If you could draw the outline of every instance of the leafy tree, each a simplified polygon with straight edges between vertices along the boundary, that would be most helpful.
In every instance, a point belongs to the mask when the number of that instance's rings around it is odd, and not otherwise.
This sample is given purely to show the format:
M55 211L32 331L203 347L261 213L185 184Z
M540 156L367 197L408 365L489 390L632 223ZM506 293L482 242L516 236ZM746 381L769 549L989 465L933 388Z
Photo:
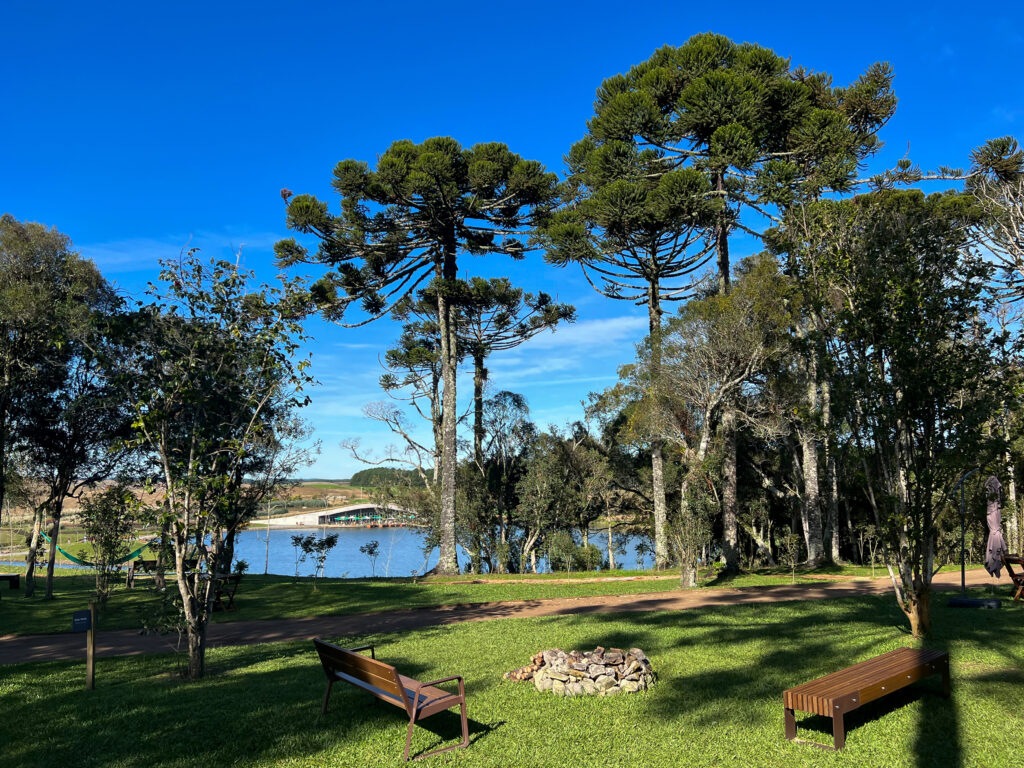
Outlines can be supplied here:
M92 300L92 312L77 328L64 345L61 364L55 367L57 389L49 393L50 397L27 413L23 426L25 459L34 479L44 488L42 507L52 521L46 573L46 598L52 600L56 551L66 498L78 496L83 489L95 486L116 471L128 473L131 450L125 447L130 425L129 411L112 377L112 360L119 351L108 335L108 326L120 303L109 286L103 285Z
M1024 152L1013 137L1004 137L986 143L972 153L973 169L967 187L981 203L985 212L974 224L974 234L988 251L995 257L999 265L998 286L1001 297L1017 301L1024 297Z
M994 337L981 318L990 301L985 291L992 267L968 248L967 231L980 212L968 196L953 193L925 196L921 193L884 191L846 201L823 201L808 208L800 217L818 237L807 250L844 300L834 304L830 319L836 369L845 392L846 418L858 449L872 515L899 605L908 618L915 637L929 632L932 578L938 567L936 547L943 509L959 475L999 449L998 434L988 427L1005 397L1004 381L993 375Z
M80 512L84 533L93 546L93 551L89 555L96 571L96 597L101 606L105 604L109 595L111 582L120 569L122 560L130 553L130 548L135 539L136 526L140 521L141 503L124 483L119 482L109 488L83 501Z
M288 228L317 237L321 243L315 256L293 239L280 241L274 248L284 266L306 261L327 265L331 270L313 286L311 297L329 319L342 323L347 307L357 302L368 316L364 323L384 316L420 286L433 280L436 291L442 381L441 542L439 572L458 573L455 540L455 508L457 449L456 429L457 307L453 295L457 291L458 253L478 255L503 254L519 259L525 254L524 231L546 212L555 199L556 179L538 163L524 160L500 143L478 144L467 150L451 139L437 137L418 144L408 141L395 142L379 159L375 171L359 161L347 160L336 165L333 185L341 196L341 213L330 215L326 204L309 195L298 195L287 203Z
M0 217L0 406L0 508L3 504L17 454L21 468L42 491L36 505L26 573L26 596L32 596L35 587L34 572L45 517L53 519L47 581L47 597L53 597L53 567L64 501L68 496L108 475L114 463L107 451L120 426L119 403L112 399L97 351L103 347L103 322L118 306L119 300L92 263L80 258L65 235L36 223L23 223L6 214Z
M187 629L190 679L200 678L205 672L206 629L215 599L211 576L221 564L225 533L242 524L255 507L244 502L246 475L294 410L309 402L302 390L313 381L306 372L309 360L293 361L302 338L296 315L296 283L283 280L278 287L254 286L252 275L225 261L203 264L192 251L179 262L165 265L160 277L166 287L150 287L156 302L140 307L131 320L134 341L122 385L134 412L135 443L152 457L156 474L165 494L164 517L173 549L178 588ZM186 561L194 557L199 561L197 569L186 569Z
M798 301L791 281L780 273L775 259L764 256L751 258L738 266L731 293L716 293L689 301L666 324L662 338L661 372L656 380L651 373L651 346L648 340L639 348L638 362L619 371L624 379L608 396L630 404L626 429L658 438L678 452L683 464L680 480L678 523L672 526L675 545L682 558L683 579L689 586L696 573L696 557L704 538L706 497L700 487L714 484L715 446L725 439L716 432L722 411L732 407L743 424L759 431L777 430L778 414L771 401L766 376L776 362L791 352L789 332L794 306ZM635 393L659 389L657 396L642 398Z
M360 545L359 552L367 556L371 563L371 576L373 576L375 571L375 563L379 553L379 542L376 540L372 540L361 546Z
M293 544L295 538L299 538L298 545L303 554L303 559L310 556L314 562L313 587L315 592L317 590L316 579L322 576L327 557L332 549L336 546L339 538L339 534L333 533L320 537L312 534L299 537L293 537Z
M575 322L575 309L571 305L557 303L546 293L531 294L513 286L507 278L473 278L467 282L465 296L459 303L459 314L457 335L460 348L473 363L474 383L473 405L474 462L483 473L485 430L484 409L484 386L489 377L485 361L493 352L511 350L546 330L554 330L560 322Z

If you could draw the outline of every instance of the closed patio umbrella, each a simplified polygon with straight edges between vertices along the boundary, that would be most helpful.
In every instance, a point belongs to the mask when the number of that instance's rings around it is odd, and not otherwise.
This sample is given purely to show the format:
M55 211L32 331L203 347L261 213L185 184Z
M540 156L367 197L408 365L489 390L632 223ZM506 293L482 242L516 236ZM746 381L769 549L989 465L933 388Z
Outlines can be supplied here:
M986 481L985 486L988 498L987 513L988 538L986 548L985 568L993 576L998 578L1003 565L1002 556L1008 551L1002 534L1000 500L1001 484L995 476L990 476Z

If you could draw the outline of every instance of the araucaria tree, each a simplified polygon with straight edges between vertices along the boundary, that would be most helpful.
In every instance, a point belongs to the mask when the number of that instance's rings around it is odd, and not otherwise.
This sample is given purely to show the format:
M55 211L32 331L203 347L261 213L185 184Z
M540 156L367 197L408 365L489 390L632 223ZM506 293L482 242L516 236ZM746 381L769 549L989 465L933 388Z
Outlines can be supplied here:
M557 265L579 264L591 285L604 296L646 305L648 312L652 378L660 376L662 317L665 303L679 301L691 294L693 274L714 255L713 241L705 234L722 202L710 194L711 187L703 173L689 167L664 173L652 172L661 156L655 149L639 149L635 143L615 139L599 143L589 136L573 147L568 156L570 174L566 187L571 203L552 217L543 234L550 247L545 259ZM650 442L656 568L666 567L668 559L667 513L662 442L657 437Z
M703 183L688 180L673 192L678 196L695 196L696 200L670 199L664 212L685 210L703 199L717 202L711 222L704 229L707 245L693 239L689 230L665 219L653 230L668 238L674 230L694 244L690 254L694 266L703 262L705 247L712 247L716 259L719 291L728 292L730 280L730 242L736 232L757 236L794 202L813 198L826 191L846 192L853 186L860 162L879 147L876 133L895 111L891 68L877 63L849 87L833 87L829 76L792 67L789 60L755 44L737 44L719 35L699 34L678 47L665 46L625 74L606 79L598 91L586 141L576 149L581 168L590 166L591 145L600 149L595 168L608 179L613 205L634 218L624 222L639 235L640 216L652 214L636 181L639 162L651 179L689 169L703 176ZM723 548L728 569L738 568L736 418L732 408L722 412L725 443L722 490ZM652 251L632 248L609 248L592 256L582 251L575 258L607 270L651 257ZM821 551L821 517L813 507L807 526L816 530L813 547ZM608 195L599 186L596 199Z
M307 359L292 360L302 339L294 300L298 286L285 280L277 287L253 286L250 275L229 262L203 263L191 252L180 263L166 264L161 276L165 289L151 288L157 302L141 307L131 319L135 340L125 366L124 390L134 411L135 443L152 457L155 477L166 497L162 509L173 547L177 582L187 631L190 679L198 679L205 671L206 628L212 609L225 539L232 529L246 522L245 510L255 513L255 505L244 504L249 479L264 472L268 444L289 438L281 430L290 412L308 401L302 391L310 382Z
M442 379L441 533L438 572L458 573L455 530L457 451L456 376L458 354L456 338L458 258L460 254L524 256L530 228L549 211L556 198L556 178L537 162L525 160L500 143L477 144L466 150L451 138L435 137L418 144L398 140L379 159L375 170L356 160L344 160L335 167L333 185L341 197L340 214L330 214L327 204L310 195L294 196L286 190L288 228L317 237L321 244L314 254L292 238L278 242L275 248L280 264L319 263L330 269L312 288L311 298L328 319L347 325L362 324L386 316L397 303L431 282L436 293ZM354 322L346 318L346 310L355 303L368 317Z

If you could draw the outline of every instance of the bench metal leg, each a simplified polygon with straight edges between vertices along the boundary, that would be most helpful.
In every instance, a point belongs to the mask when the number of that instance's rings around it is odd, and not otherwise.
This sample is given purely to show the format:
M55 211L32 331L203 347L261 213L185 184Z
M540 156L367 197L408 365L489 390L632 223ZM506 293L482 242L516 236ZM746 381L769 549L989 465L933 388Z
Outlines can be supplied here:
M792 740L796 738L796 724L794 710L790 708L784 708L785 728L785 735L788 740Z
M834 750L842 750L845 746L845 733L844 714L841 711L833 716Z
M460 701L460 715L462 735L462 740L460 743L430 751L416 756L413 760L419 760L426 757L456 749L468 747L469 743L469 735L467 709L465 701ZM410 720L407 733L406 744L403 760L408 762L412 735L414 725L416 721L414 715Z
M951 697L951 675L948 660L944 665L942 670L943 686L943 696L947 698Z
M326 691L322 707L322 714L326 714L331 691L333 684L334 680L329 680L328 682Z
M458 746L465 748L469 745L469 735L468 726L467 709L465 701L463 700L460 705L462 733L463 737L462 743Z
M412 716L408 728L405 749L403 757L404 762L409 760L409 753L411 746L411 741L413 729L415 721L415 716Z

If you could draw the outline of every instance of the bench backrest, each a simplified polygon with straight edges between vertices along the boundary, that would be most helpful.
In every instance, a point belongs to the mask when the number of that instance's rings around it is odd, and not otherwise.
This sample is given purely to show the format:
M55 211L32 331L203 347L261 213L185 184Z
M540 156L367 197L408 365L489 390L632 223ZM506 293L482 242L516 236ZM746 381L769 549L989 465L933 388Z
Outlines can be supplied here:
M330 677L332 673L339 673L367 684L393 697L408 709L410 704L404 688L401 684L397 670L392 666L328 642L314 639L314 643L325 671Z

